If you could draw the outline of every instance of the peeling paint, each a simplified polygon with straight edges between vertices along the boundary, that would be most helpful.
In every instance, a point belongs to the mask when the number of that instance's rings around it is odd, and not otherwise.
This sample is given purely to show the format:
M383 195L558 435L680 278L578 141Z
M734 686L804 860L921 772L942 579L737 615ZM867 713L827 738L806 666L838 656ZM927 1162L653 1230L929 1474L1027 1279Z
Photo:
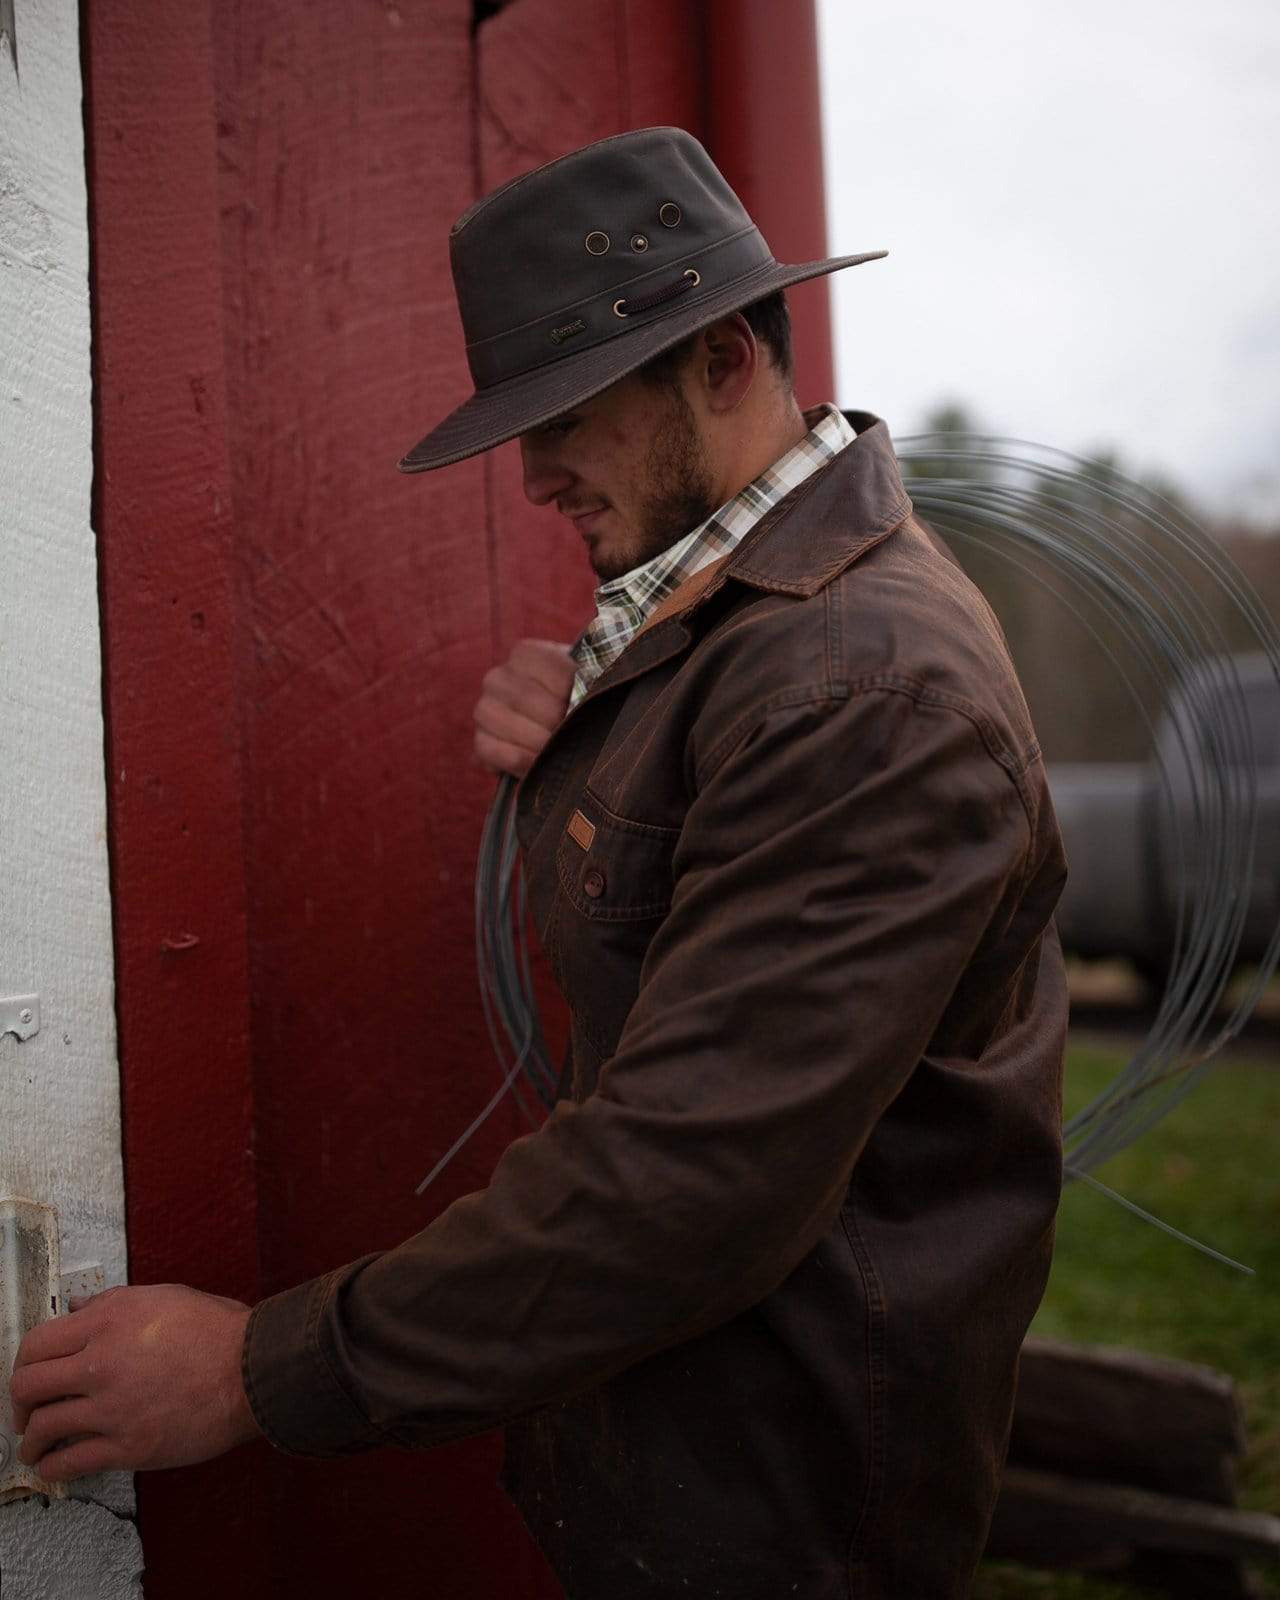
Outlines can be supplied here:
M5 1600L68 1600L92 1595L93 1600L141 1600L143 1563L141 1543L134 1522L98 1505L71 1500L49 1501L38 1497L0 1510L0 1589Z
M11 161L0 154L0 250L5 256L25 264L42 273L54 271L59 263L54 242L54 225L48 213L41 204L27 193L19 173Z

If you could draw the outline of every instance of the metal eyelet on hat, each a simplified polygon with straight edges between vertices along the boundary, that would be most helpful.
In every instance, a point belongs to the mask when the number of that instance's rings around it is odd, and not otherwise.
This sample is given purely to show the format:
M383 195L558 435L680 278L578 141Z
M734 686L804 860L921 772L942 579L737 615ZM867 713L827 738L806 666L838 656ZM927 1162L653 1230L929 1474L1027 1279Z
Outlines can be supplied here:
M682 219L681 207L672 202L667 202L662 205L658 213L660 222L665 226L671 228L677 227Z
M632 311L639 312L651 309L688 289L697 287L701 281L700 275L696 269L685 269L681 280L637 301ZM612 308L615 315L620 318L625 318L633 313L622 309L627 303L626 296L614 302Z
M588 252L597 256L602 255L609 250L611 242L607 234L598 230L588 233L585 239L585 246Z
M636 252L642 252L648 249L649 245L649 240L643 233L637 233L632 235L630 242L631 249Z

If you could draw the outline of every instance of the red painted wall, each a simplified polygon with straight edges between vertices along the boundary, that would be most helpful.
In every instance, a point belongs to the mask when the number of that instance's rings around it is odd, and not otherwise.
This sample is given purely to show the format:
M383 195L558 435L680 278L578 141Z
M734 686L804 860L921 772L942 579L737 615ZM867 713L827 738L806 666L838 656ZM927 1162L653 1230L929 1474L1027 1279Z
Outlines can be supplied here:
M396 457L469 389L447 266L447 225L482 190L594 137L653 122L732 129L729 101L712 102L701 14L684 0L517 0L473 33L469 1L222 0L208 9L139 0L124 8L86 8L101 548L112 773L111 817L132 1273L254 1297L406 1236L484 1178L520 1122L506 1105L420 1201L414 1186L489 1096L496 1080L473 977L471 888L475 851L492 781L470 764L471 710L484 669L520 635L570 638L589 614L591 581L576 541L521 499L515 446L426 477L399 476ZM144 1476L138 1481L149 1600L277 1593L552 1597L556 1588L494 1483L499 1445L495 1436L419 1456L383 1452L335 1463L296 1462L255 1447L194 1474ZM810 329L800 361L826 348Z

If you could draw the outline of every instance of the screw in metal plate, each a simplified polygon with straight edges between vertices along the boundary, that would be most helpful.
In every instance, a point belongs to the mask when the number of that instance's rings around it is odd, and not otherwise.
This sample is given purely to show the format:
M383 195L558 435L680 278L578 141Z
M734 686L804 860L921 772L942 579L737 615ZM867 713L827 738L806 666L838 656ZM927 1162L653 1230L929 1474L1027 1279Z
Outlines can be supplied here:
M33 1018L33 1012L28 1008L23 1008L19 1013L19 1021L24 1025L29 1024Z

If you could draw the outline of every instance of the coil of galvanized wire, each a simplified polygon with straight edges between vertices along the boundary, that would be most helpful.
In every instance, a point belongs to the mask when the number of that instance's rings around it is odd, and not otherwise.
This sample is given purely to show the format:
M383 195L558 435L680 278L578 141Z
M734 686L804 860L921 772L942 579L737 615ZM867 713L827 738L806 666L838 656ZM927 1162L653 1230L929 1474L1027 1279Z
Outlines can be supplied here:
M918 513L957 546L975 545L998 555L1034 583L1053 572L1056 594L1094 637L1099 648L1129 685L1140 710L1152 698L1131 681L1136 669L1156 688L1156 699L1178 706L1173 750L1153 741L1166 821L1173 835L1178 892L1169 976L1151 1030L1133 1057L1101 1095L1070 1119L1064 1130L1068 1173L1076 1177L1096 1168L1147 1130L1189 1090L1217 1051L1243 1027L1280 958L1280 926L1245 992L1224 1018L1220 1008L1235 965L1254 872L1258 770L1244 694L1211 597L1223 595L1267 658L1280 684L1280 635L1245 579L1217 544L1174 506L1101 464L1023 441L943 434L906 439L900 448L905 478Z
M1178 705L1172 749L1154 746L1166 813L1181 869L1167 985L1148 1036L1113 1082L1063 1128L1068 1176L1084 1177L1151 1127L1191 1088L1216 1053L1242 1028L1280 960L1279 926L1244 993L1224 1017L1222 1003L1237 957L1253 871L1257 799L1257 765L1240 681L1210 598L1224 599L1267 659L1280 685L1280 634L1247 581L1221 548L1178 508L1103 464L1024 441L944 432L905 438L898 446L903 476L918 514L950 544L993 552L1031 583L1050 586L1096 640L1098 647L1132 692L1149 730L1151 692ZM478 1118L423 1183L424 1189L506 1093L522 1082L545 1108L553 1103L557 1078L538 1021L514 824L516 782L506 777L498 785L480 846L475 897L477 970L489 1031L502 1071L502 1085Z

